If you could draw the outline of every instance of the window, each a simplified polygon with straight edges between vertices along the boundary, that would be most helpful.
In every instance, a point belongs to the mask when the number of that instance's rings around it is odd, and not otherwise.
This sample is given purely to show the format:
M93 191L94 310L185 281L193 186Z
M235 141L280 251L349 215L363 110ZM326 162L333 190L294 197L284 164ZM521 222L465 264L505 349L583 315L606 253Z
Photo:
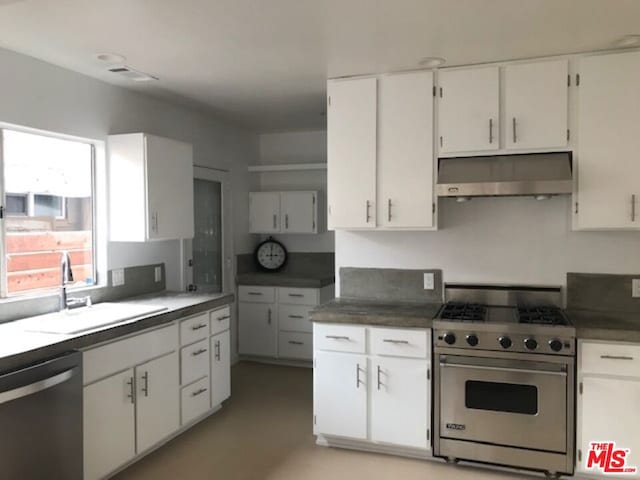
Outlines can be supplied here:
M94 150L91 144L82 142L14 130L0 130L2 136L0 162L5 184L0 185L5 213L2 225L4 235L1 250L6 257L6 262L2 262L0 285L3 295L12 295L60 286L61 274L60 270L61 252L66 251L70 253L75 283L79 285L89 285L95 282L94 213L93 189L94 181Z

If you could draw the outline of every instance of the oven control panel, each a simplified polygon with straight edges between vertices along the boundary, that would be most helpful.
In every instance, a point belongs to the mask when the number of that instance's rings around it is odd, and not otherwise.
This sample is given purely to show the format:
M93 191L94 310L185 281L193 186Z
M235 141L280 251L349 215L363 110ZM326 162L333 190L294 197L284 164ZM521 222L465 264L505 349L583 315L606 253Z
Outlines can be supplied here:
M434 330L434 345L438 347L445 347L497 351L505 351L529 353L565 355L574 355L576 347L575 337L561 334L555 335L551 332L545 332L541 334L503 331L498 330L489 332L468 330L443 330Z

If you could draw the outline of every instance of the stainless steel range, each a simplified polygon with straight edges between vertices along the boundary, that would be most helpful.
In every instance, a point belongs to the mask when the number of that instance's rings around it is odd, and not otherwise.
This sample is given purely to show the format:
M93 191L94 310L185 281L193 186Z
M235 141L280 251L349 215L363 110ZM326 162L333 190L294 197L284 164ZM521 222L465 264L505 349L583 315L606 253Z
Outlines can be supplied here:
M446 302L434 323L434 454L450 461L468 460L543 471L551 475L573 473L575 432L574 424L575 372L575 330L561 309L561 289L557 287L518 287L471 285L446 285Z

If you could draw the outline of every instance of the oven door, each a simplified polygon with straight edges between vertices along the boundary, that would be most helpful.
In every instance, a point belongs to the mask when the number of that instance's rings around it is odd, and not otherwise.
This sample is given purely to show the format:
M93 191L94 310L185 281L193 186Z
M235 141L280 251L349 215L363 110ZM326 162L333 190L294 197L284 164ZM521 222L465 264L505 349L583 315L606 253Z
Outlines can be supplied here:
M557 452L567 452L567 365L562 363L445 355L441 355L439 360L440 404L440 437Z

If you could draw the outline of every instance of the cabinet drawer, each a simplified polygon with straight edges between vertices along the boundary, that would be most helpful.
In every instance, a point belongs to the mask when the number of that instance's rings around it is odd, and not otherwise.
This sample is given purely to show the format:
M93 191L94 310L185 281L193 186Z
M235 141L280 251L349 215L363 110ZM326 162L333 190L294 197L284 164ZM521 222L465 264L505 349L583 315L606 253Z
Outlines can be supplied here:
M230 327L230 309L229 305L214 311L210 312L210 330L211 336L229 329Z
M311 360L313 357L313 335L310 333L284 332L279 332L279 343L278 354L280 358Z
M280 331L287 331L312 333L313 329L313 325L310 320L310 316L309 312L315 307L302 305L280 305L278 313L278 322Z
M318 289L300 288L290 288L280 287L278 290L278 302L281 304L304 305L309 305L313 306L318 304Z
M429 346L430 332L425 330L396 329L392 328L370 328L369 331L371 354L378 355L418 358L427 358L429 351Z
M83 384L87 384L115 373L145 362L150 359L158 357L176 350L178 346L178 324L170 324L170 325L95 348L83 352Z
M241 302L264 303L275 303L275 287L253 286L239 286L238 293L239 299Z
M580 373L614 375L636 377L640 377L640 345L635 344L613 343L581 342L579 355L580 369Z
M210 385L209 376L181 389L181 424L184 425L206 413L210 408L210 397L209 393Z
M316 323L314 326L314 349L321 350L360 353L366 353L366 328L358 326L351 326L328 324L320 324Z
M209 371L209 342L207 337L205 339L181 349L181 384L185 385L203 376L208 375Z
M208 335L208 313L203 313L192 317L191 317L181 321L180 326L180 341L181 345L186 345L207 337Z

